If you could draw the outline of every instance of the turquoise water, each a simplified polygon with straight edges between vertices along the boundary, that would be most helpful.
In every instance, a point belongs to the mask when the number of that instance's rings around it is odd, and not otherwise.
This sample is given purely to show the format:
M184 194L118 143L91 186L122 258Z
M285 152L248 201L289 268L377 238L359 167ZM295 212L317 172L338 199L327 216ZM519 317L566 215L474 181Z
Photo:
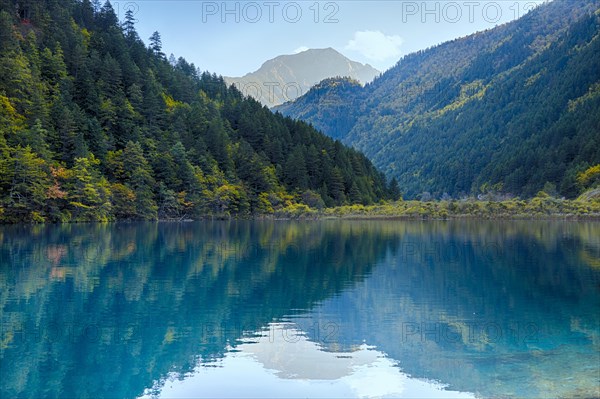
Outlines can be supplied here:
M100 224L53 226L0 226L0 397L72 398L211 397L600 397L600 224L556 222L452 222L325 221L319 222L224 222Z

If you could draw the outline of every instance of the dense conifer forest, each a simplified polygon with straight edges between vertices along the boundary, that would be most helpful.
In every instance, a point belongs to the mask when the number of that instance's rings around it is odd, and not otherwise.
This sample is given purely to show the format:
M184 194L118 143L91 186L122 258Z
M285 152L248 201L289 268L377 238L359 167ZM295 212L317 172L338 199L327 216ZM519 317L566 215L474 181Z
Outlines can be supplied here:
M398 196L398 187L388 185L384 177L363 154L325 136L308 125L272 112L232 87L227 87L221 77L201 70L184 59L165 56L159 32L154 32L147 47L136 32L133 15L128 12L120 22L111 3L86 0L0 0L0 222L104 221L122 219L192 218L203 216L255 215L347 204L370 204Z
M600 163L600 6L597 0L556 0L540 6L516 21L403 57L395 66L364 88L346 79L332 79L322 82L300 99L275 108L284 114L307 121L325 133L362 151L390 177L397 177L405 197L425 200L483 195L530 198L543 189L553 196L576 198L584 187L578 184L578 175Z

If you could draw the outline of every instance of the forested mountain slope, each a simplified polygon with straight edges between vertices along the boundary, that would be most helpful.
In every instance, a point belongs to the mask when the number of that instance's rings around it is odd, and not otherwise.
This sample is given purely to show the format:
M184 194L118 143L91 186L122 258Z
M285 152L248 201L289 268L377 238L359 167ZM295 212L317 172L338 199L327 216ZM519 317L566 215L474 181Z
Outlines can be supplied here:
M327 134L363 151L391 177L397 177L406 197L417 197L425 190L438 197L445 193L455 196L493 191L530 197L543 187L555 186L560 194L571 197L577 195L576 174L600 162L600 23L599 0L556 0L537 8L517 21L406 56L394 67L366 87L348 90L346 83L324 89L323 84L296 101L277 108L282 113L308 121Z
M323 135L304 123L273 114L259 103L226 86L222 78L202 72L181 58L170 64L162 52L159 33L154 34L148 49L136 34L131 14L120 24L110 3L95 8L89 0L0 1L0 221L4 222L179 218L203 215L261 214L292 207L301 202L316 207L346 203L371 203L390 197L384 177L365 156Z

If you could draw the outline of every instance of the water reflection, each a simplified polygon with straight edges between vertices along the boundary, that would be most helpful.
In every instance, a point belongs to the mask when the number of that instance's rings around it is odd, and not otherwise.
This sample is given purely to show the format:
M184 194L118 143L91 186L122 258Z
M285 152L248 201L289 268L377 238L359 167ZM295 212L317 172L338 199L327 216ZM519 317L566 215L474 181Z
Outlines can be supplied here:
M458 395L459 390L486 397L597 396L600 348L600 225L592 223L526 222L521 223L465 222L440 223L323 221L302 223L236 222L0 227L0 397L133 397L192 386L203 375L203 385L229 378L230 395L264 396L256 391L237 390L243 380L269 382L273 390L300 383L306 388L300 396L340 396L377 395L381 386L393 387L380 395ZM264 339L265 329L281 331L282 324L296 341L296 346ZM390 384L358 384L366 378L382 378Z
M335 323L339 328L339 335L332 350L351 348L363 341L381 348L413 377L433 379L447 383L449 389L473 392L482 397L595 397L599 396L600 354L600 272L588 258L598 258L600 235L593 233L593 225L551 223L483 225L472 234L473 224L453 224L438 227L422 225L428 232L406 233L395 254L388 254L367 280L356 288L318 306L312 312L311 323Z
M397 363L375 348L363 344L349 352L334 352L324 351L322 346L308 339L305 333L296 329L293 323L270 323L257 337L243 341L233 349L214 367L198 366L195 371L181 380L177 374L169 376L147 391L144 397L187 398L242 397L247 396L267 398L329 397L333 398L380 397L441 398L468 398L473 396L468 394L444 390L440 384L411 378L397 368Z

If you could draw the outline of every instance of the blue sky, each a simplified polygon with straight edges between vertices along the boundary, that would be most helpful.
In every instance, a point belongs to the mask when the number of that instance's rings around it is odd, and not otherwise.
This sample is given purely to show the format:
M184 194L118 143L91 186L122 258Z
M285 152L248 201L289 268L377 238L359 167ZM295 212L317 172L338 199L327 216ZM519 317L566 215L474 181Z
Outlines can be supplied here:
M136 29L146 44L153 31L160 31L164 53L182 56L202 69L226 76L240 76L259 68L263 62L282 54L291 54L303 49L333 47L351 59L371 65L382 71L394 65L402 56L449 40L493 27L521 16L541 1L522 0L488 1L467 0L463 1L371 1L363 0L341 1L212 1L190 0L120 0L111 2L122 20L127 9L132 9L137 20Z

